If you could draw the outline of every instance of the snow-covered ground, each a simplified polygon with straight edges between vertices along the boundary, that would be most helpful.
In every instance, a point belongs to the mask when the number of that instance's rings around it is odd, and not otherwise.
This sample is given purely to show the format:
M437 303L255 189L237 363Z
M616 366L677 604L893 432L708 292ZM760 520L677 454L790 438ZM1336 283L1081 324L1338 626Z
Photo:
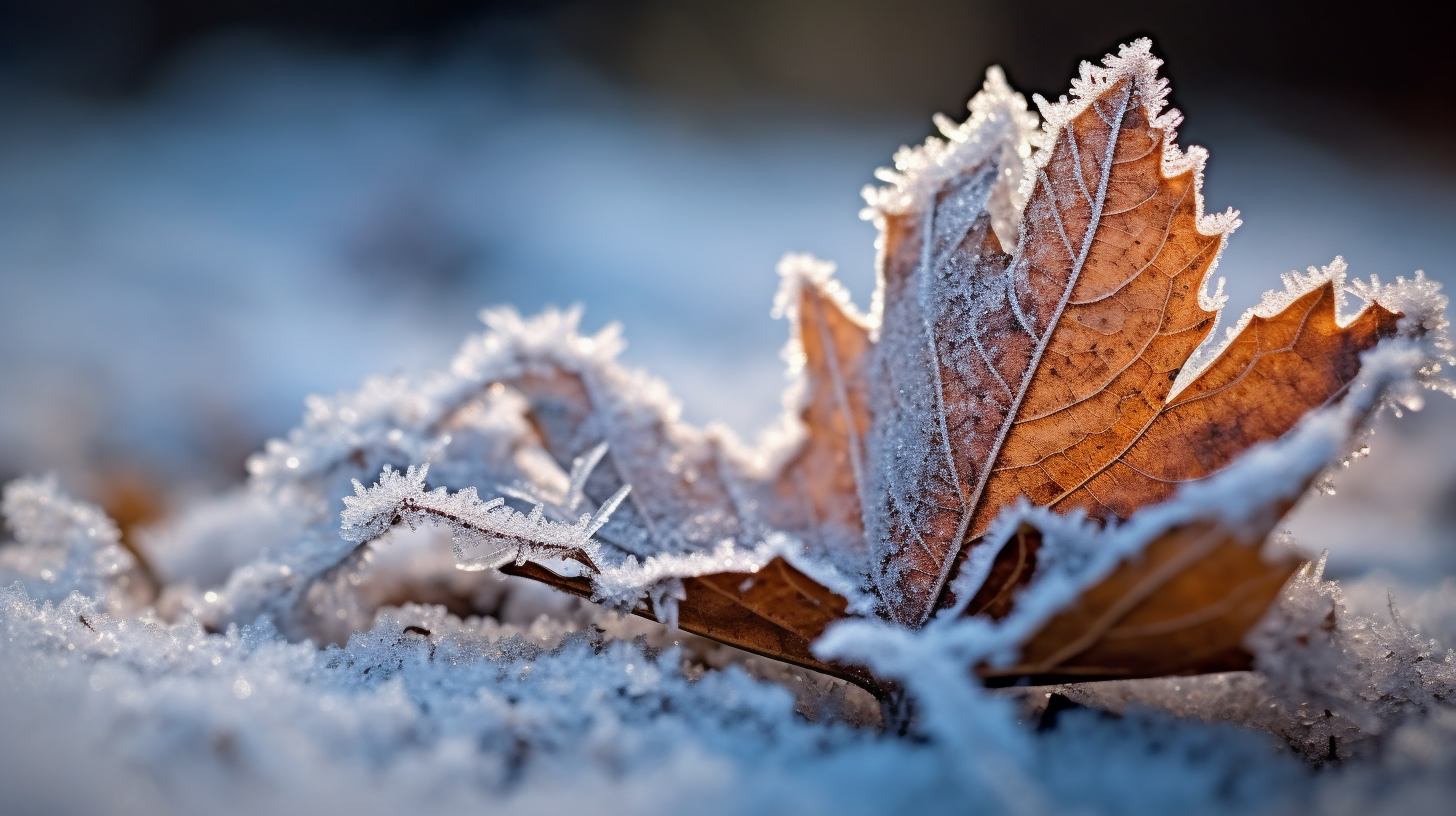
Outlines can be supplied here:
M23 99L7 109L0 151L0 470L59 473L64 486L95 493L100 466L135 461L160 473L184 505L241 478L243 453L296 424L304 394L355 388L367 374L443 369L485 305L585 304L587 327L622 321L629 345L623 359L667 380L693 423L719 420L750 439L780 411L785 326L769 317L780 255L801 250L835 261L861 306L872 291L873 228L857 219L860 189L897 146L928 133L929 121L827 121L798 114L685 117L562 66L519 69L474 54L428 69L385 58L327 59L239 41L201 51L142 100L112 107ZM1438 806L1456 766L1456 722L1440 718L1387 733L1378 757L1318 776L1267 733L1135 712L1118 721L1073 711L1042 737L1013 724L1020 705L949 680L926 695L934 722L914 741L851 727L861 705L842 686L749 662L775 683L704 667L743 661L687 639L676 653L670 635L512 584L493 619L467 626L424 607L393 612L343 647L320 651L254 626L214 634L110 616L96 601L45 595L54 578L0 591L0 792L22 812L252 810L389 812L431 810L694 812L1066 811L1274 810L1423 812ZM1244 214L1220 268L1236 315L1287 271L1346 257L1353 276L1426 274L1456 284L1456 187L1416 157L1391 153L1371 168L1298 140L1234 107L1190 111L1213 142L1206 191L1211 211L1233 205ZM1435 395L1425 411L1381 422L1368 456L1336 476L1336 496L1309 496L1288 523L1307 548L1327 549L1353 609L1385 620L1388 585L1408 627L1456 643L1456 407ZM104 593L127 557L102 545L95 563L55 569ZM216 531L155 534L217 539L221 562L244 563L259 547ZM933 643L886 639L886 651L934 676ZM1206 716L1229 691L1215 681L1188 681L1191 711ZM49 493L37 500L85 520L74 534L105 544L104 525ZM242 495L193 524L226 528L229 513L262 512ZM210 565L189 562L177 570L203 576Z

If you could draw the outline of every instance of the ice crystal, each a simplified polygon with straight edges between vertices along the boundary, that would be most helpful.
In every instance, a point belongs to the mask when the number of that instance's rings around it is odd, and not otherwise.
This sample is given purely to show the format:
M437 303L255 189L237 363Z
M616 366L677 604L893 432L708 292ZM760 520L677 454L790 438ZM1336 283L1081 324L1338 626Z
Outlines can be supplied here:
M364 543L377 537L401 521L412 528L423 521L447 523L454 535L456 554L464 568L472 570L494 569L505 564L558 559L573 559L594 570L599 546L592 538L630 491L625 485L594 513L582 515L575 524L565 524L545 518L543 505L537 504L527 516L506 505L504 497L481 502L472 486L451 495L444 487L427 492L424 485L428 470L428 464L400 474L386 465L377 484L367 489L356 480L354 497L345 497L341 532L347 540ZM571 505L580 503L579 486L574 486ZM482 554L467 555L471 549L484 549Z

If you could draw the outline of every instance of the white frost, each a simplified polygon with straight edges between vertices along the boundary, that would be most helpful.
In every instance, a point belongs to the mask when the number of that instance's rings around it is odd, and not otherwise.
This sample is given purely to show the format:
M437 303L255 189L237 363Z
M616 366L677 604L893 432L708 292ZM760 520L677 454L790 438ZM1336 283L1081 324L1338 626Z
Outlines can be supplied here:
M1039 145L1036 114L1028 112L1025 97L1011 89L1000 67L990 67L981 90L967 103L971 115L959 125L938 113L934 121L945 138L928 137L922 146L900 148L894 156L894 169L880 168L875 175L890 186L864 188L863 196L868 205L861 216L882 228L884 217L931 210L934 198L948 182L991 158L1002 167L988 202L993 229L1004 247L1016 247L1022 208L1030 189L1024 179L1030 178L1032 149ZM870 310L878 322L879 309L877 305Z
M442 487L427 492L424 487L429 465L417 467L411 465L403 475L386 466L376 484L368 488L354 481L355 495L344 499L345 509L342 515L342 534L347 540L363 543L378 537L397 523L408 524L412 529L422 522L441 523L450 527L455 541L455 550L463 568L476 570L497 568L506 564L567 558L583 559L588 567L593 567L600 547L591 537L605 524L630 489L625 486L594 513L582 514L574 525L546 519L544 507L538 504L526 515L506 505L503 497L481 502L473 486L452 494ZM466 555L471 549L484 549L482 554Z

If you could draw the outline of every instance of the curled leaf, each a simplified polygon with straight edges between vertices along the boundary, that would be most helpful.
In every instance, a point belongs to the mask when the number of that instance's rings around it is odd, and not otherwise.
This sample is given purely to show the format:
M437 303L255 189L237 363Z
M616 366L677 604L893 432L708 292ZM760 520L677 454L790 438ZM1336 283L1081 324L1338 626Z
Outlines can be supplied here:
M1250 669L1252 658L1243 645L1244 635L1262 616L1301 561L1288 556L1269 561L1261 551L1258 541L1243 541L1215 521L1203 521L1174 528L1152 540L1139 554L1123 562L1112 574L1085 590L1026 641L1016 662L1005 666L982 666L978 672L990 682L1028 681L1036 684L1095 679L1116 679ZM1040 532L1027 525L1011 541L1021 552L1034 552L1040 544Z

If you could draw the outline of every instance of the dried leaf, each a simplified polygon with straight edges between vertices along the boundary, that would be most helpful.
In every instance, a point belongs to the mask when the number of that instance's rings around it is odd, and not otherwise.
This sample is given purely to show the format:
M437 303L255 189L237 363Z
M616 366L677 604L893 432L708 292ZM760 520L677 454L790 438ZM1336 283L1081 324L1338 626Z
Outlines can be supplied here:
M1243 542L1214 520L1178 526L1153 540L1136 558L1130 559L1050 619L1023 645L1019 661L1009 666L980 666L979 674L992 683L1027 681L1037 684L1242 670L1251 668L1251 657L1242 644L1244 634L1260 619L1301 562L1292 556L1269 562L1261 552L1259 539ZM1040 543L1040 531L1025 525L1012 540L1019 553L1035 552Z
M1085 63L1068 99L1040 105L1044 129L994 68L962 125L937 120L946 138L898 152L890 186L866 192L879 231L879 284L869 316L861 317L832 278L832 266L797 256L785 258L778 310L791 321L788 359L799 374L782 435L757 452L740 448L728 435L685 426L661 384L612 362L615 336L579 337L573 315L544 317L538 330L516 321L482 342L494 376L487 387L520 401L522 432L509 439L523 483L507 494L536 504L529 516L491 503L481 528L508 532L502 569L751 651L877 687L864 671L815 658L810 645L835 620L871 612L915 628L935 614L985 616L1018 639L1019 659L978 669L989 682L1146 676L1245 668L1242 640L1298 565L1294 556L1267 556L1260 545L1276 523L1374 409L1386 389L1428 376L1444 339L1443 301L1427 281L1351 287L1370 304L1355 316L1342 315L1343 261L1306 276L1286 276L1286 288L1243 317L1220 347L1208 344L1222 303L1206 286L1238 214L1204 215L1201 188L1206 153L1174 145L1180 115L1163 107L1168 88L1144 39L1095 67ZM1268 467L1261 455L1284 456L1275 487L1243 498L1239 508L1186 498ZM1406 344L1370 377L1361 377L1372 351L1392 337ZM1091 530L1076 547L1059 549L1050 527L1065 523ZM1304 448L1291 448L1313 414L1334 430ZM441 508L480 504L436 492ZM388 509L376 519L436 517Z
M1344 328L1336 322L1334 285L1328 282L1269 318L1255 318L1193 382L1168 401L1178 376L1215 324L1204 285L1236 220L1234 213L1205 217L1199 188L1206 153L1196 148L1185 154L1172 143L1180 115L1162 109L1167 90L1144 40L1097 68L1085 66L1072 100L1044 106L1050 143L1039 155L1016 254L1004 268L990 247L988 229L967 231L961 256L945 255L935 225L952 188L941 189L914 238L888 224L884 338L907 338L883 349L886 371L913 361L917 370L901 375L894 391L909 395L888 412L887 428L903 416L928 439L913 449L935 457L906 467L883 442L890 473L911 476L890 485L885 534L893 543L884 571L899 593L882 590L894 618L914 626L956 599L945 591L955 558L964 563L999 514L1022 497L1063 512L1080 508L1096 519L1124 518L1171 495L1178 484L1214 473L1253 444L1283 435L1307 412L1337 396L1359 370L1359 354L1395 328L1396 316L1376 305ZM1027 572L992 568L992 582L1026 578ZM908 266L896 258L916 258L912 285L897 282ZM987 224L990 216L975 198L963 199L982 213L974 224ZM991 584L988 596L1005 598L1010 585ZM921 391L900 384L918 377ZM919 288L917 305L904 293ZM947 559L941 541L956 549Z
M822 661L814 656L809 646L833 622L846 617L846 600L806 576L782 558L775 558L755 573L730 572L683 579L683 598L679 601L677 623L679 628L750 652L847 679L871 690L881 687L868 673L856 667ZM503 565L502 572L536 580L577 596L590 599L595 595L590 577L563 577L536 563ZM632 609L633 613L651 620L662 620L647 603L640 603Z
M623 391L642 391L662 387L644 377L632 383L595 384L589 374L538 362L522 377L504 384L521 392L528 402L526 415L547 450L563 469L605 443L606 453L584 482L584 497L598 505L629 484L634 489L598 538L624 553L644 558L657 553L696 551L741 534L740 514L725 479L716 442L701 432L682 425L664 411L626 410L614 396Z
M503 385L521 392L528 404L527 416L546 450L564 467L605 442L608 447L585 481L584 496L595 505L628 483L634 489L596 536L603 545L640 558L665 551L703 549L706 539L732 539L745 512L738 508L723 474L714 440L688 437L664 418L651 423L616 421L593 399L585 374L537 364L524 376ZM863 537L855 481L859 437L868 421L857 360L868 346L868 333L829 279L827 269L805 268L793 314L810 383L802 417L809 437L774 487L784 501L767 505L774 527L830 536L838 547ZM684 630L766 656L870 684L869 676L852 667L831 666L813 656L808 645L833 621L846 616L847 601L776 556L755 572L730 572L680 578L682 594L670 612L645 601L630 608L637 615L675 624ZM580 597L597 597L591 574L565 577L533 562L502 565L502 572L533 578ZM661 462L662 470L631 482L623 477L622 462ZM624 448L631 456L612 455Z
M864 548L863 516L859 497L866 467L863 437L871 422L864 363L871 346L869 329L832 278L833 267L802 256L789 256L779 267L785 283L780 295L781 309L791 322L790 364L802 368L801 410L802 442L770 482L772 491L764 503L764 520L773 528L800 534L815 546L826 551Z
M1002 180L1022 166L1016 147L1023 139L1024 103L993 74L980 96L980 139L968 147L961 171L949 177L926 198L924 210L908 207L882 215L880 287L881 325L873 357L874 421L866 444L873 466L864 495L866 523L877 560L876 584L889 617L918 626L934 607L965 535L1000 425L1013 406L1014 388L1031 359L1033 340L1017 317L1006 255L993 228L992 202Z

